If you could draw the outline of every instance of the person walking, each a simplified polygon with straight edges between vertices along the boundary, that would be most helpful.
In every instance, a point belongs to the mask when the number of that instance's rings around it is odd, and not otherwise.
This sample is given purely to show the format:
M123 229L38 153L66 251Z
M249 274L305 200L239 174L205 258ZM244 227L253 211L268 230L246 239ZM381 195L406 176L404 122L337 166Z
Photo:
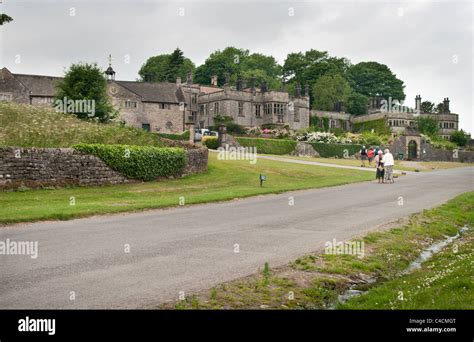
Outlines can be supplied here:
M393 156L390 152L389 149L385 149L384 152L382 160L384 166L385 172L385 179L387 183L389 182L394 183L393 174L394 160Z
M380 150L379 150L377 155L374 160L375 161L376 171L376 179L377 179L379 184L382 183L384 183L384 179L385 171L383 161L383 152Z
M362 149L360 151L361 165L361 167L365 167L365 161L368 159L367 154L367 150L365 146L362 146Z
M371 164L374 158L374 154L375 155L373 147L370 147L367 153L368 160L369 166L370 168L371 166Z

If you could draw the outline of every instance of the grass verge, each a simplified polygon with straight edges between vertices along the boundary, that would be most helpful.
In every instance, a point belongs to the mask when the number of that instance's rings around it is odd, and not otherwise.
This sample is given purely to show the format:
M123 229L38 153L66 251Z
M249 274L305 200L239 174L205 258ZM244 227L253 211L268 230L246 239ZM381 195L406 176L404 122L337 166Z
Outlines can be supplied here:
M193 309L323 309L334 307L344 309L434 309L474 309L473 282L474 273L472 268L474 243L474 192L469 192L458 197L439 207L412 216L405 225L385 231L370 233L358 241L364 242L365 255L362 259L355 255L343 255L313 254L304 256L285 266L272 270L267 263L258 274L223 284L209 290L198 293L184 300L164 304L162 308ZM456 234L463 225L469 225L470 229L451 245L447 246L440 254L422 264L422 268L404 276L403 271L419 256L422 251L435 242ZM350 288L368 292L362 296L351 299L343 305L337 303L338 296L346 292Z
M326 187L370 180L374 178L372 173L359 171L311 166L259 159L256 164L251 164L247 161L219 161L215 153L209 153L209 169L207 173L191 175L180 179L97 187L77 187L46 190L31 190L11 192L0 192L0 223L8 223L45 220L64 220L98 214L105 214L175 206L180 205L180 198L183 197L186 204L202 203L227 200L263 194L277 193L294 190ZM259 185L259 174L265 174L268 178L263 187Z

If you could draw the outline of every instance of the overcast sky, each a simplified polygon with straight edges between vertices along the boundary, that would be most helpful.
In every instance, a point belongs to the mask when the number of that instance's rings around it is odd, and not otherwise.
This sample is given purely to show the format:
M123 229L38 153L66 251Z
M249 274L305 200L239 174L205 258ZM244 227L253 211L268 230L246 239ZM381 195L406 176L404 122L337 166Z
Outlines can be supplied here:
M183 2L163 1L118 1L2 0L1 11L13 17L14 21L0 27L0 66L5 66L13 72L63 76L65 68L74 62L96 62L103 67L107 67L107 55L112 54L117 80L135 80L140 67L150 56L170 52L178 46L199 66L212 51L232 46L274 56L282 64L288 53L314 49L328 51L331 55L348 57L353 64L363 61L376 61L388 65L397 76L405 82L406 105L414 106L414 96L421 93L422 99L440 103L445 96L451 99L451 111L460 114L461 128L474 132L473 114L474 80L472 63L474 51L473 44L473 18L474 6L471 1L412 1L408 2L356 1L321 1L317 2L281 1L187 1Z

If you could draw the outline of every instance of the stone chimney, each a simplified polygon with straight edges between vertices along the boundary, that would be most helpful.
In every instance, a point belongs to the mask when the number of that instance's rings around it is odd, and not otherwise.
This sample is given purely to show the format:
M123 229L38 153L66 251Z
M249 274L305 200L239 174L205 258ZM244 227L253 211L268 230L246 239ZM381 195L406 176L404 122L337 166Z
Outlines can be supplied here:
M211 75L211 87L218 87L218 77L217 75L213 75L212 77Z
M256 80L255 77L252 77L250 80L251 93L254 95L256 94L256 90L255 83Z
M179 77L177 77L176 81L176 85L179 86L181 85L181 78Z
M443 104L443 109L444 113L450 113L450 110L449 105L450 101L448 97L446 97L445 99L444 97Z
M415 100L415 109L418 111L416 112L421 112L421 97L420 95L416 95Z
M301 97L301 85L298 83L297 82L295 90L295 94L297 98Z
M188 84L192 84L193 82L193 76L191 71L190 70L187 74L187 82Z
M268 91L268 87L266 82L264 81L263 81L260 86L260 89L261 93L264 93Z
M240 91L241 89L242 91L242 79L238 78L236 82L236 90Z
M305 97L309 97L309 86L306 82L304 89L304 95Z

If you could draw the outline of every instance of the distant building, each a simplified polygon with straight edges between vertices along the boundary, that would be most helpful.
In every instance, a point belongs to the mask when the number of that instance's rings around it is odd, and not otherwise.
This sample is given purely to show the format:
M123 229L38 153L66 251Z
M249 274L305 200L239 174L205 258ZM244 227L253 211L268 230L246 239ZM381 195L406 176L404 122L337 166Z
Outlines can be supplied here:
M305 95L301 96L301 89L297 89L297 96L292 96L283 91L267 90L264 84L258 89L253 86L249 88L242 88L240 82L234 86L227 84L222 87L217 86L217 77L213 77L211 81L212 86L203 86L193 83L191 73L184 84L179 78L175 83L162 82L158 83L150 82L121 81L115 80L115 72L110 65L105 73L108 81L108 94L112 104L119 113L119 118L129 125L155 132L182 132L185 128L187 122L194 122L196 127L205 128L214 125L214 119L218 114L232 117L235 123L249 127L271 124L286 126L292 129L306 128L309 124L309 97L306 88ZM0 100L29 104L37 106L53 106L57 83L61 81L62 77L18 74L11 73L6 67L0 70Z
M454 132L459 129L459 115L450 112L449 103L449 98L444 99L441 113L425 113L420 110L417 113L417 109L421 108L421 97L419 94L415 99L415 109L395 105L393 110L391 105L388 109L384 108L380 101L373 99L368 108L368 114L362 115L352 115L343 111L329 111L311 110L311 116L320 118L320 126L323 127L323 117L327 120L329 128L339 128L346 131L354 131L357 126L369 125L376 120L384 120L386 125L389 127L392 133L403 133L409 129L415 128L415 121L417 116L426 117L432 117L438 121L439 131L439 135L445 139L449 139Z

